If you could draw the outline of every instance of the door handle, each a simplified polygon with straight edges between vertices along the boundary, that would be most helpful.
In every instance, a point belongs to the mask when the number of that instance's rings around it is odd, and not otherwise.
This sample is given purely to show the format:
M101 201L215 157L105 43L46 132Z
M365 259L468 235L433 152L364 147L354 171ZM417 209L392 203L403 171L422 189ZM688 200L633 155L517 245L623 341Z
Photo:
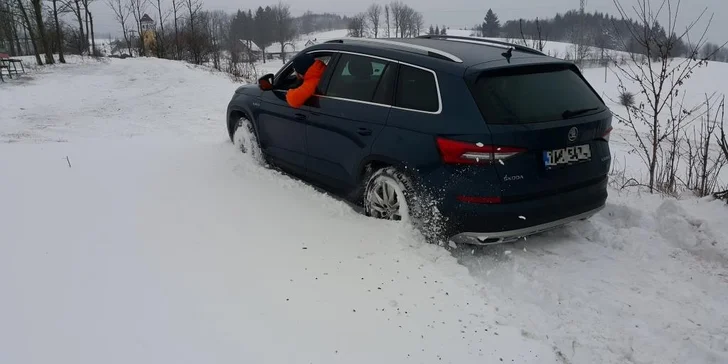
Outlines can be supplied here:
M359 128L357 132L361 135L364 136L369 136L373 133L372 132L370 129L366 128Z
M299 113L296 113L294 116L296 120L303 121L307 119L307 116L303 114Z

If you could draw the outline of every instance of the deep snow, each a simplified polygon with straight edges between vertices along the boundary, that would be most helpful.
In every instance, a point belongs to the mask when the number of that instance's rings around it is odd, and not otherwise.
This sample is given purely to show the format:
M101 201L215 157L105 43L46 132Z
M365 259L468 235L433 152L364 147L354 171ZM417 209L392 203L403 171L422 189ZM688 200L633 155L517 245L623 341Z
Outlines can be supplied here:
M0 87L3 110L0 121L0 363L192 362L320 362L465 362L664 363L728 363L728 208L720 202L705 200L671 200L612 190L607 208L593 219L520 242L481 250L461 246L453 252L426 243L406 227L361 216L345 204L302 183L246 161L227 141L223 111L236 85L223 75L176 62L152 59L126 59L48 67Z
M480 293L482 289L445 250L424 243L404 226L363 217L344 204L294 180L246 162L226 139L224 108L236 85L224 77L175 62L150 59L138 59L56 67L0 90L0 98L13 104L2 116L0 212L0 291L0 363L188 362L192 363L427 362L555 362L555 354L549 345L523 336L519 328L499 325L495 307Z

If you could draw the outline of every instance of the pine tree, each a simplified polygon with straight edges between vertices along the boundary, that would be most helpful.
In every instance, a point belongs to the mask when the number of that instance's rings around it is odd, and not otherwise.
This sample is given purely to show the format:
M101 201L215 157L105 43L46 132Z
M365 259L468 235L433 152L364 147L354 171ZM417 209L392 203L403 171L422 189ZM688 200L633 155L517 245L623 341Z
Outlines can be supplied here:
M434 32L436 31L435 30L432 25L431 25L429 29L429 33L427 34L432 35L438 34Z
M484 19L483 28L483 36L488 37L498 37L500 32L500 23L498 18L496 14L490 9L489 9Z
M440 31L439 26L436 26L434 30L434 35L439 35L440 33Z
M257 10L253 21L255 26L255 31L252 35L253 40L262 51L263 61L265 64L266 58L265 49L273 43L273 31L272 27L273 17L273 12L272 7L268 6L264 9L260 6Z
M440 35L447 35L447 30L445 26L443 26L440 31Z

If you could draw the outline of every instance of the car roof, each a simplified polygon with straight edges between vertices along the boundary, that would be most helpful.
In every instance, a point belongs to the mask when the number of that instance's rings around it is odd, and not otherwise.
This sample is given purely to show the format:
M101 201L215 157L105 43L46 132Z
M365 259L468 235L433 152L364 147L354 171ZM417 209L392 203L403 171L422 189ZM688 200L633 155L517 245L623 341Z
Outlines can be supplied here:
M415 38L381 38L377 39L365 38L346 38L336 39L311 47L311 49L334 48L341 50L359 51L384 57L391 57L405 62L428 63L435 62L442 66L450 66L462 70L475 65L496 61L508 60L505 54L510 50L511 59L518 58L536 58L541 62L552 58L534 49L515 44L496 41L484 38L448 36L423 36Z
M515 45L507 45L495 43L488 43L482 42L473 37L473 40L445 38L407 38L405 39L399 39L396 41L406 44L412 44L441 50L448 53L454 54L463 60L464 65L469 66L475 64L497 60L504 59L503 53L507 51L509 48L513 48L513 55L524 54L529 54L533 55L534 53L527 53L515 48Z

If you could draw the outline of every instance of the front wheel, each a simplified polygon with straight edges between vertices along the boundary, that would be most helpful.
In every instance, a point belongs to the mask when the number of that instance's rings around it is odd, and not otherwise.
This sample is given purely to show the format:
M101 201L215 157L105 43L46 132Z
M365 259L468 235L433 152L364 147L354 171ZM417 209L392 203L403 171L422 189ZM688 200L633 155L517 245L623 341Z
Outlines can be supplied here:
M258 164L264 164L264 159L252 122L245 117L239 117L237 121L233 121L233 143L243 154L250 157Z

